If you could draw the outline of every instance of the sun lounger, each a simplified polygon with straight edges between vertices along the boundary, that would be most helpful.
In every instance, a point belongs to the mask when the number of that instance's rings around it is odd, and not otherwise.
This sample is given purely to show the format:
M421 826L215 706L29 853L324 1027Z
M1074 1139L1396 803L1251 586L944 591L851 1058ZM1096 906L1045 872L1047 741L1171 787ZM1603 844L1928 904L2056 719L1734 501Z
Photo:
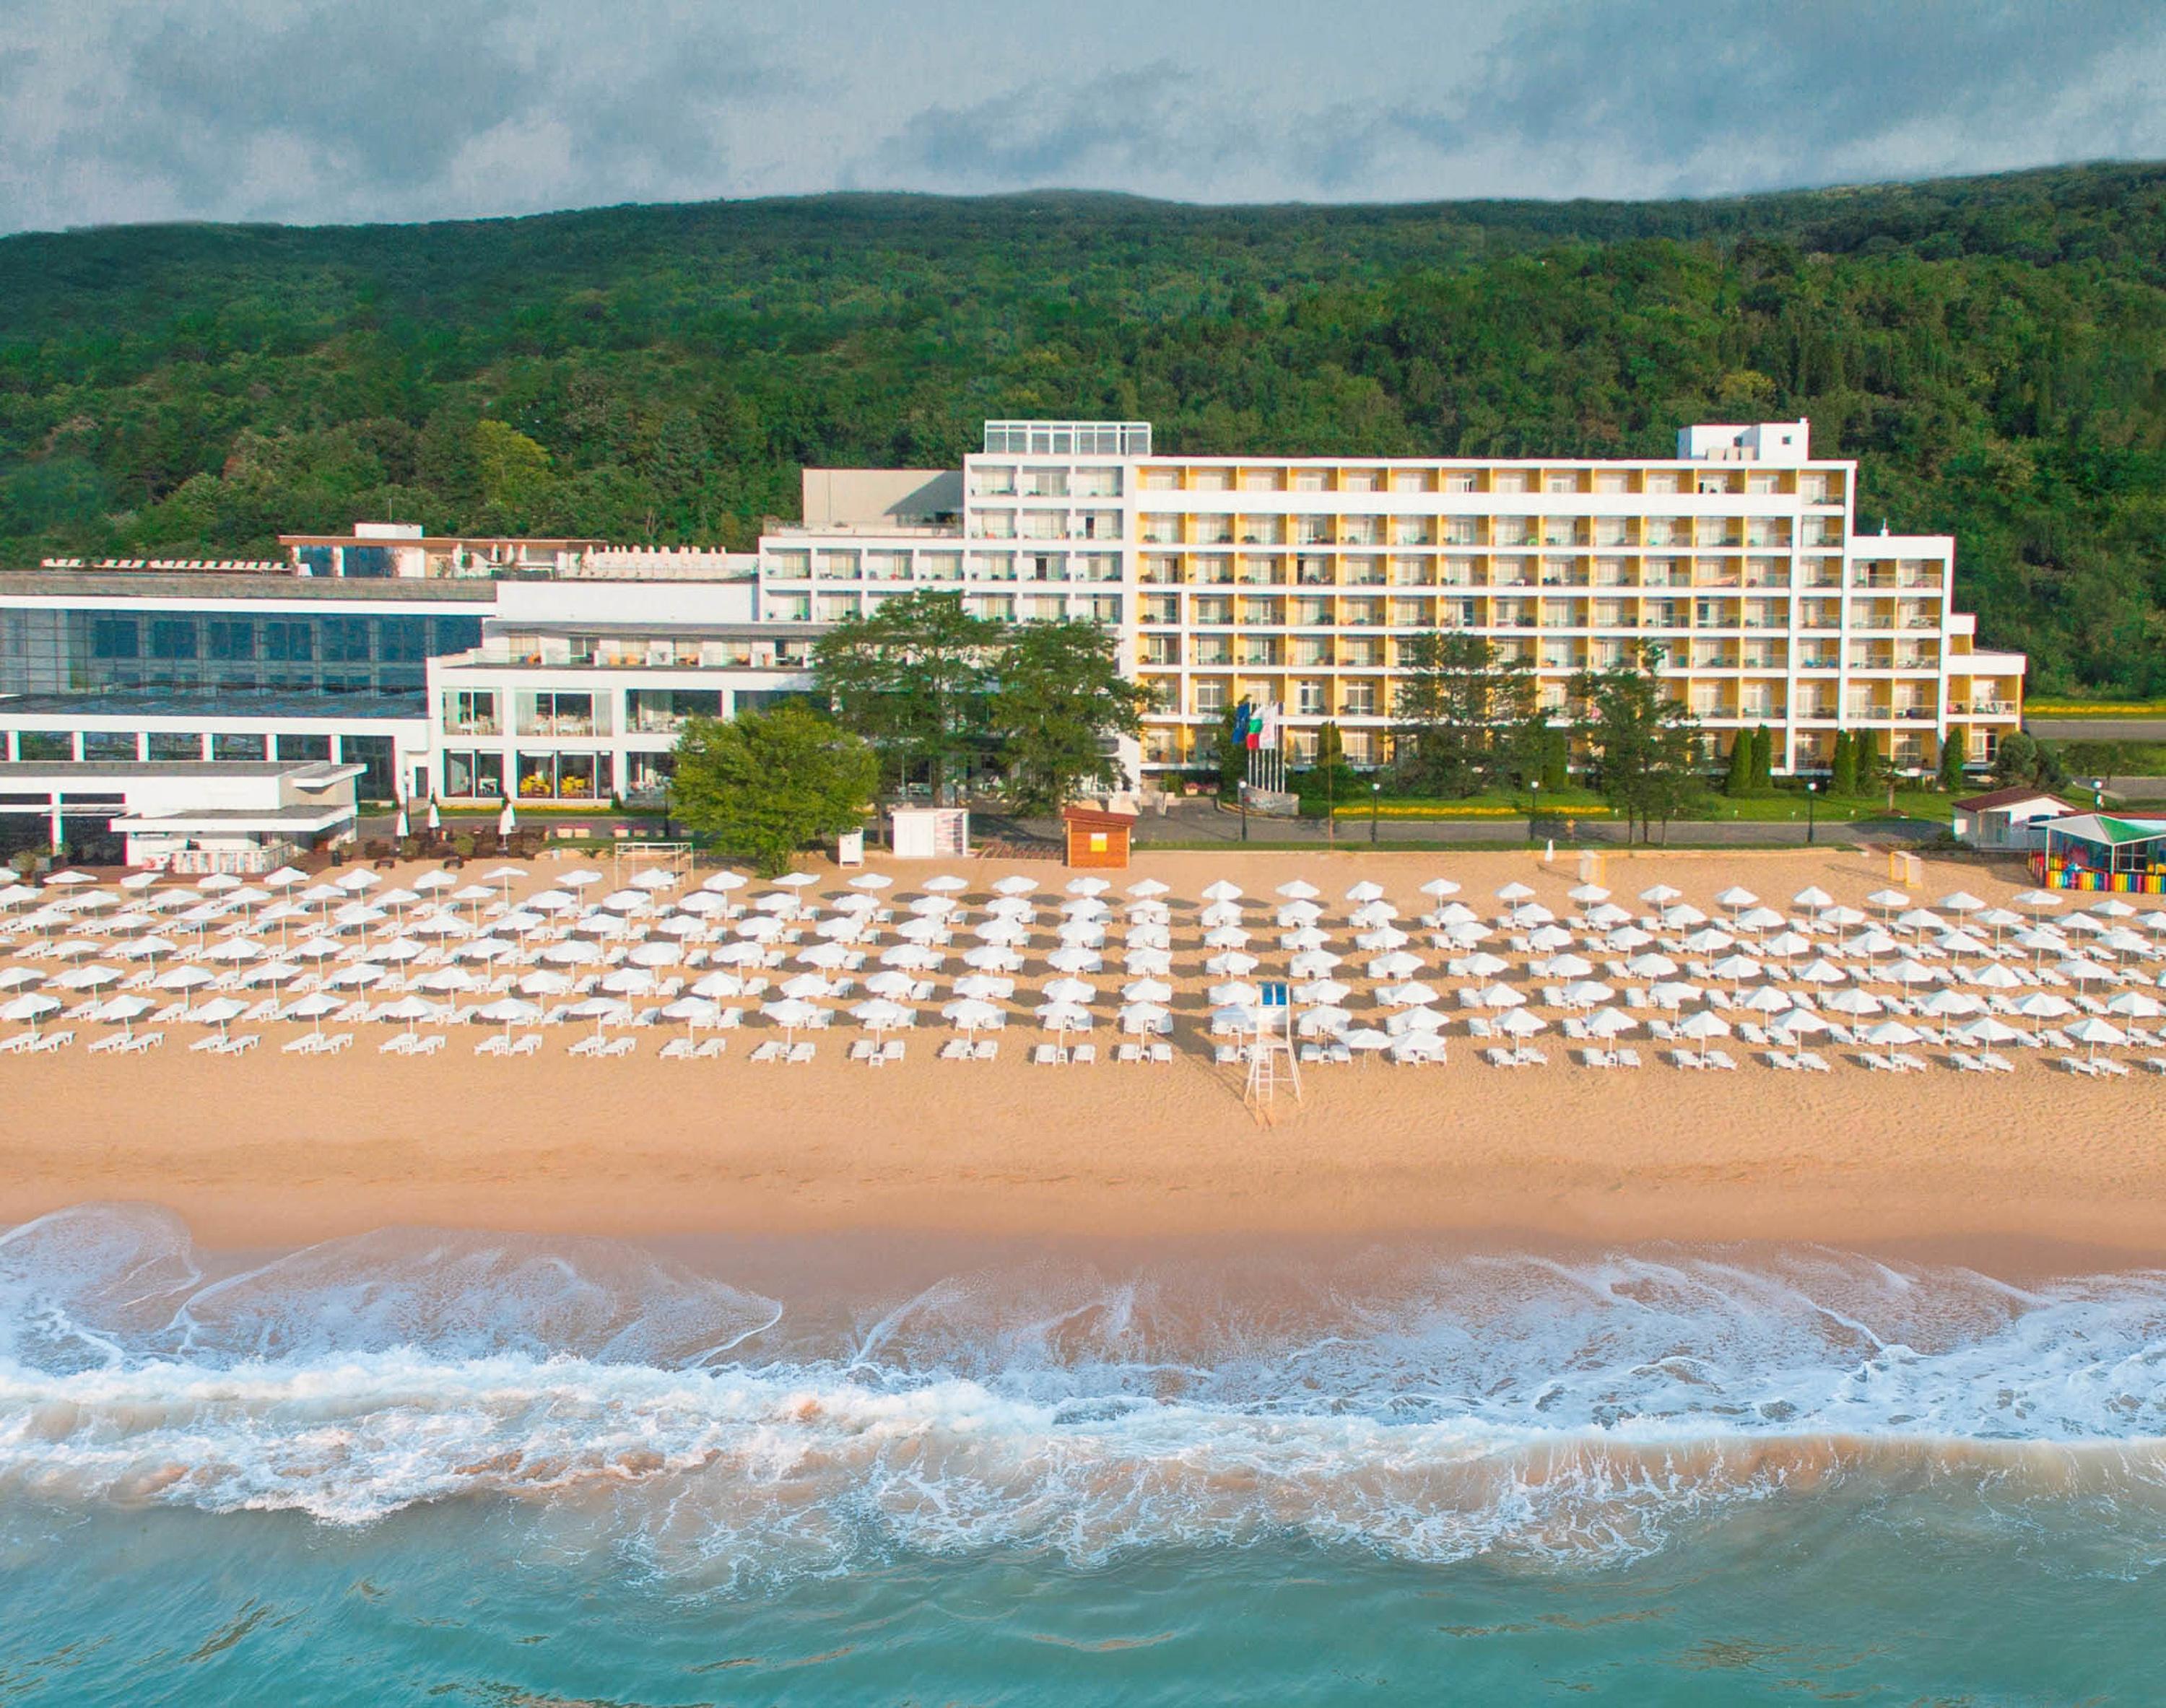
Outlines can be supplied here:
M694 1058L697 1046L689 1037L674 1039L664 1044L658 1053L661 1060L687 1060Z
M2093 1077L2095 1073L2095 1064L2084 1058L2073 1056L2064 1056L2060 1058L2060 1064L2068 1072L2086 1077Z
M608 1041L598 1053L602 1057L613 1059L629 1055L636 1050L637 1041L629 1036L621 1036ZM442 1041L441 1038L427 1040L422 1053L431 1053L434 1046L440 1046Z
M1982 1067L1991 1072L2011 1073L2015 1071L2014 1064L2005 1057L1991 1051L1980 1051L1976 1057Z
M1592 1068L1608 1069L1614 1065L1611 1054L1606 1050L1593 1047L1587 1047L1579 1052L1584 1066Z
M1778 1051L1770 1050L1765 1055L1766 1062L1771 1068L1779 1071L1797 1072L1800 1065L1797 1060Z
M1127 1064L1138 1063L1144 1059L1142 1048L1135 1042L1123 1042L1117 1046L1115 1058L1117 1062Z
M259 1034L239 1034L231 1036L222 1041L214 1052L220 1055L236 1056L246 1053L257 1046L260 1041Z
M1681 1069L1698 1071L1704 1065L1698 1054L1688 1051L1677 1049L1667 1052L1673 1065Z
M938 1059L947 1061L960 1061L971 1059L971 1046L969 1041L962 1038L953 1038L943 1044L938 1052Z
M27 1051L35 1041L36 1035L28 1031L13 1035L4 1039L0 1039L0 1053L16 1053Z
M902 1061L905 1057L905 1041L898 1039L890 1039L884 1043L877 1059L884 1063L891 1064Z
M1150 1044L1149 1052L1151 1062L1154 1065L1170 1065L1173 1060L1173 1049L1169 1042L1155 1041Z
M539 1052L542 1041L538 1034L529 1033L519 1036L515 1039L508 1053L514 1057L531 1056Z
M985 1039L977 1041L973 1046L972 1054L973 1059L979 1062L990 1062L996 1059L999 1046L998 1040Z
M875 1046L869 1039L860 1039L852 1043L848 1052L848 1059L853 1062L867 1062L874 1058Z
M165 1038L163 1031L155 1030L136 1033L122 1045L121 1054L141 1054L162 1046Z
M568 1046L568 1054L576 1057L592 1057L600 1054L604 1041L599 1034L591 1034L581 1038Z
M493 1034L477 1043L474 1048L474 1055L498 1057L509 1055L512 1040L505 1034Z
M87 1054L103 1054L117 1050L125 1041L124 1034L111 1033L95 1041L87 1046Z
M71 1044L75 1036L73 1030L64 1030L46 1031L29 1046L29 1053L53 1053Z
M1213 1062L1218 1065L1237 1065L1242 1057L1239 1046L1228 1044L1220 1044L1213 1047ZM1041 1049L1050 1046L1040 1046Z
M749 1060L756 1063L767 1063L781 1060L785 1053L784 1041L778 1040L769 1040L760 1043L752 1051Z
M1039 1066L1057 1065L1064 1060L1065 1052L1049 1044L1040 1043L1033 1047L1031 1058L1033 1065Z
M1503 1068L1513 1068L1521 1065L1514 1053L1503 1047L1493 1046L1482 1052L1483 1058L1494 1067Z
M217 1049L221 1041L217 1035L213 1034L194 1041L189 1046L190 1053L209 1052Z
M815 1044L808 1040L793 1044L787 1052L785 1061L792 1064L801 1064L810 1062L814 1059L816 1048Z
M1096 1050L1094 1044L1080 1044L1073 1047L1070 1054L1070 1065L1095 1065Z
M2117 1078L2124 1078L2128 1076L2130 1070L2126 1063L2109 1057L2100 1057L2095 1059L2094 1066L2095 1073Z
M1705 1061L1711 1067L1720 1071L1735 1071L1737 1064L1726 1052L1719 1049L1709 1049L1705 1053Z

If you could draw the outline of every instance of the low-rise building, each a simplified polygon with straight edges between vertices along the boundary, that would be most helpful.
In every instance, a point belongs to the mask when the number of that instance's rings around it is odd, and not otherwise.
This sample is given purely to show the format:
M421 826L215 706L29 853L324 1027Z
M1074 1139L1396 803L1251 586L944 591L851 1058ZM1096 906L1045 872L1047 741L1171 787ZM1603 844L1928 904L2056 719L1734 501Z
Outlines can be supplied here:
M190 873L261 874L308 851L351 840L356 828L357 766L323 762L203 762L188 763L108 762L0 763L0 844L8 850L73 848L80 857Z

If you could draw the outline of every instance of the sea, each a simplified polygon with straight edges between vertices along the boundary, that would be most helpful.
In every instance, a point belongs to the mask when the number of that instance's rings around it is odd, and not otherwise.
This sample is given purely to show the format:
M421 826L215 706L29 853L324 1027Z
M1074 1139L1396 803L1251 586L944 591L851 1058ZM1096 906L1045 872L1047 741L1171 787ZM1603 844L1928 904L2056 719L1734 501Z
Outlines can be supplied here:
M277 1254L200 1252L177 1217L147 1205L85 1205L0 1233L0 1704L435 1704L524 1708L754 1703L2148 1704L2166 1701L2166 1273L2006 1275L1823 1248L1647 1247L1569 1252L1423 1246L885 1255L858 1244L711 1242L696 1248L398 1229Z

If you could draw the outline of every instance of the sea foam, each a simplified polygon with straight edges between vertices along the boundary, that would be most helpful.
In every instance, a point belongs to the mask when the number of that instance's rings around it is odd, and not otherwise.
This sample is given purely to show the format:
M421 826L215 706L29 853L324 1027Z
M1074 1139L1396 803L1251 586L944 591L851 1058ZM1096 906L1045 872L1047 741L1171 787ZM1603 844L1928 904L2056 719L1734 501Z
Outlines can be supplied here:
M2010 1511L2035 1500L2093 1500L2166 1531L2166 1275L2126 1273L2018 1289L1961 1268L1902 1267L1816 1249L1732 1256L1666 1249L1574 1260L1376 1251L1330 1263L1171 1264L1120 1273L1051 1263L953 1276L907 1297L816 1314L623 1245L397 1231L330 1243L210 1280L177 1221L155 1210L87 1205L0 1235L0 1489L50 1500L294 1511L336 1524L367 1523L416 1504L487 1497L542 1513L668 1572L724 1575L833 1570L885 1552L1029 1546L1088 1563L1136 1547L1302 1537L1429 1562L1473 1556L1606 1561L1659 1547L1677 1526L1747 1500L1807 1494L1836 1480L1952 1479Z

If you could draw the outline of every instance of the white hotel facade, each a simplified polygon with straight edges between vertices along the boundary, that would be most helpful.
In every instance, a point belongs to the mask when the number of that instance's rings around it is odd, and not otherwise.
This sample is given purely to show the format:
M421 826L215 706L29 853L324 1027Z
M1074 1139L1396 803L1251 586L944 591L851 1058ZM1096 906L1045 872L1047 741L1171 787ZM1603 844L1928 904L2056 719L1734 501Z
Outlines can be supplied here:
M351 536L288 536L284 557L258 563L54 564L0 575L0 762L48 765L333 762L361 766L365 795L556 804L659 802L684 719L734 713L810 689L811 648L830 625L914 589L954 591L978 614L1009 621L1087 617L1114 633L1125 667L1158 697L1143 738L1122 756L1144 783L1206 762L1225 708L1244 698L1280 704L1296 763L1334 721L1355 764L1385 762L1409 640L1434 629L1477 633L1534 671L1545 704L1561 705L1571 677L1657 644L1671 686L1724 750L1737 730L1766 725L1778 772L1825 768L1836 730L1873 729L1897 762L1928 766L1952 730L1976 767L2020 722L2024 658L1975 648L1973 619L1955 609L1952 540L1856 532L1857 463L1811 456L1804 422L1686 428L1672 458L1537 460L1157 456L1141 422L993 422L961 470L805 470L803 522L773 529L753 553L614 547L593 540L434 540L413 527L362 524Z
M1561 708L1572 675L1620 663L1648 642L1663 650L1662 673L1723 750L1737 730L1767 725L1778 773L1825 768L1837 730L1872 729L1898 762L1929 766L1951 730L1962 731L1969 762L1982 765L2021 718L2023 656L1975 648L1973 619L1955 609L1951 538L1857 534L1856 461L1811 456L1806 422L1686 427L1672 458L1527 460L1154 456L1146 423L992 422L954 486L954 511L896 526L894 493L931 490L928 472L825 472L825 516L759 541L760 619L830 624L913 587L957 591L977 613L1005 619L1088 616L1116 630L1128 667L1159 696L1138 757L1146 775L1201 763L1225 707L1245 698L1281 704L1297 762L1334 721L1355 765L1385 760L1408 640L1431 629L1474 632L1535 672L1545 704Z

